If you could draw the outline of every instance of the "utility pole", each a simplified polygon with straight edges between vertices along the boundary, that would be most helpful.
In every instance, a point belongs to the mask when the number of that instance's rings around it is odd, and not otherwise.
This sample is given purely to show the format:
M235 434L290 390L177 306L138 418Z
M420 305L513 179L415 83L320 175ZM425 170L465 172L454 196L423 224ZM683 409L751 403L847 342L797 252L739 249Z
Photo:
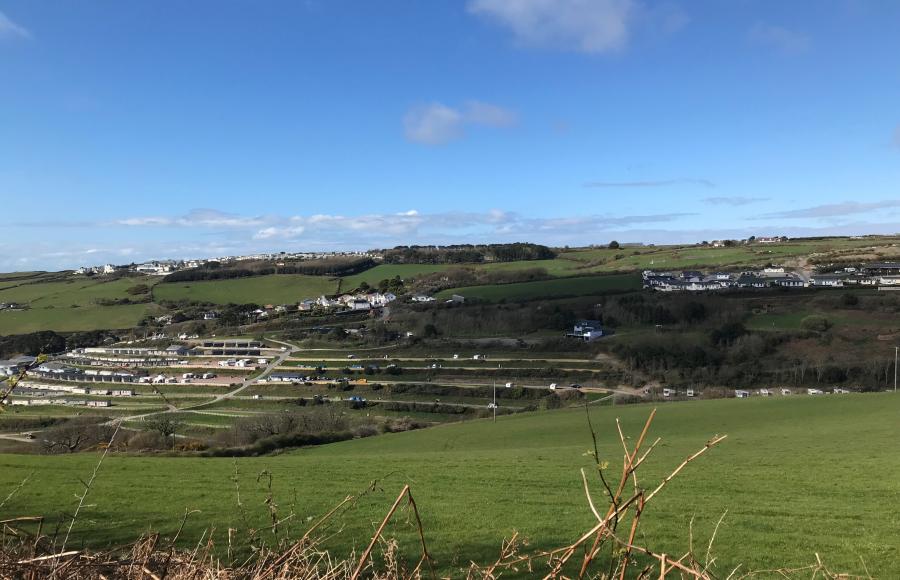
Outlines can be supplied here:
M496 422L496 413L497 409L496 400L496 381L493 381L493 422ZM895 385L895 389L896 391L896 387Z
M897 393L897 363L898 353L900 353L900 346L895 346L894 349L894 392Z

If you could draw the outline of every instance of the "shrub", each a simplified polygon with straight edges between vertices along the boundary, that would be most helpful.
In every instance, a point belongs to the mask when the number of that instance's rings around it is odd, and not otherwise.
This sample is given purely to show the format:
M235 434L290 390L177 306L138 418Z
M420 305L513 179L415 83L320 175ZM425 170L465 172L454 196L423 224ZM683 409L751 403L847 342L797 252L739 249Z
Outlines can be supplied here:
M801 323L801 327L806 330L821 332L827 331L831 325L825 316L818 315L810 315L802 319Z

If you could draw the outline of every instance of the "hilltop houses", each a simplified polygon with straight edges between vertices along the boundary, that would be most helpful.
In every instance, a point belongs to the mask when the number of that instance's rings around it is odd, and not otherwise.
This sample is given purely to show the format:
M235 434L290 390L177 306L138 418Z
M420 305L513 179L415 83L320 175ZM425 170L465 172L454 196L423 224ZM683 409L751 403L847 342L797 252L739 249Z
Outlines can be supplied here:
M715 272L708 275L698 271L686 271L676 274L667 272L659 273L651 271L644 271L642 275L644 288L665 292L690 291L703 291L720 290L730 288L764 288L776 286L787 287L804 287L808 284L803 278L780 267L769 267L759 271L748 271L737 273Z
M364 294L346 294L333 298L323 295L314 300L310 299L305 299L299 303L298 310L303 311L309 311L316 308L329 309L342 308L357 311L365 311L383 307L397 299L396 295L392 293L371 292Z

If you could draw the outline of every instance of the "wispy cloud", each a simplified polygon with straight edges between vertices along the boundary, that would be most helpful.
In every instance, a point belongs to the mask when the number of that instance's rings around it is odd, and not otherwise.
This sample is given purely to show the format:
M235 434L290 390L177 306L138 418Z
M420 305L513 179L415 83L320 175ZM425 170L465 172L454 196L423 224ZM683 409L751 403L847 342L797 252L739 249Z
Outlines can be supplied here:
M429 145L440 145L462 137L467 127L481 126L498 128L514 126L518 121L518 116L514 111L492 104L479 101L469 101L459 108L453 108L438 102L412 108L407 112L403 119L404 136L411 142Z
M731 206L735 207L748 205L770 200L769 198L755 197L731 196L724 196L720 197L709 197L703 199L700 201L708 205L719 206Z
M629 39L631 25L639 6L636 0L470 0L468 7L469 12L496 22L510 29L513 33L517 43L523 46L571 50L588 53L602 53L620 50L625 47Z
M875 202L855 202L851 201L840 203L819 205L811 207L764 214L753 219L806 219L842 217L842 216L866 213L885 209L900 208L900 200L886 200Z
M777 51L784 54L798 54L806 52L811 48L811 40L806 34L768 23L758 22L749 29L748 36L751 42Z
M584 187L591 188L645 188L662 187L680 185L687 185L711 188L715 188L715 183L706 179L686 178L679 178L675 179L653 180L625 181L590 181L583 184Z
M122 226L151 227L171 227L238 228L259 226L267 223L263 217L245 217L212 209L195 209L183 216L170 217L162 216L132 217L116 220L112 224Z
M2 12L0 12L0 40L5 39L16 39L14 38L26 39L31 37L31 33L25 28L19 25L14 22Z

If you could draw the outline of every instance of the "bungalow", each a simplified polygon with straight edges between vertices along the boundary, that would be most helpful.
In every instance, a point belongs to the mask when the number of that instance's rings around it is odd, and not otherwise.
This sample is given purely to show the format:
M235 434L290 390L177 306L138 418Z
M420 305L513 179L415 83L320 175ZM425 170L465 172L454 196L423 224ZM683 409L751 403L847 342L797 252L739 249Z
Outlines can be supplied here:
M435 301L435 298L430 296L420 294L412 296L411 300L414 302L431 302Z
M776 277L769 278L769 283L774 286L787 287L804 287L806 284L804 280L791 276L782 276Z
M735 397L738 398L749 398L750 396L750 392L745 390L735 390Z
M66 374L75 374L79 370L56 362L48 362L40 365L36 370L43 373L48 373L57 375Z
M735 285L741 288L765 288L768 282L764 279L759 277L754 274L743 273L736 279Z
M586 342L590 342L603 336L604 333L600 322L595 320L583 320L576 322L571 333L566 334L567 337L580 339Z
M351 310L358 311L362 311L369 310L373 307L367 300L361 299L353 299L347 303Z
M810 285L818 287L844 287L844 276L836 274L822 274L814 276L810 279Z

